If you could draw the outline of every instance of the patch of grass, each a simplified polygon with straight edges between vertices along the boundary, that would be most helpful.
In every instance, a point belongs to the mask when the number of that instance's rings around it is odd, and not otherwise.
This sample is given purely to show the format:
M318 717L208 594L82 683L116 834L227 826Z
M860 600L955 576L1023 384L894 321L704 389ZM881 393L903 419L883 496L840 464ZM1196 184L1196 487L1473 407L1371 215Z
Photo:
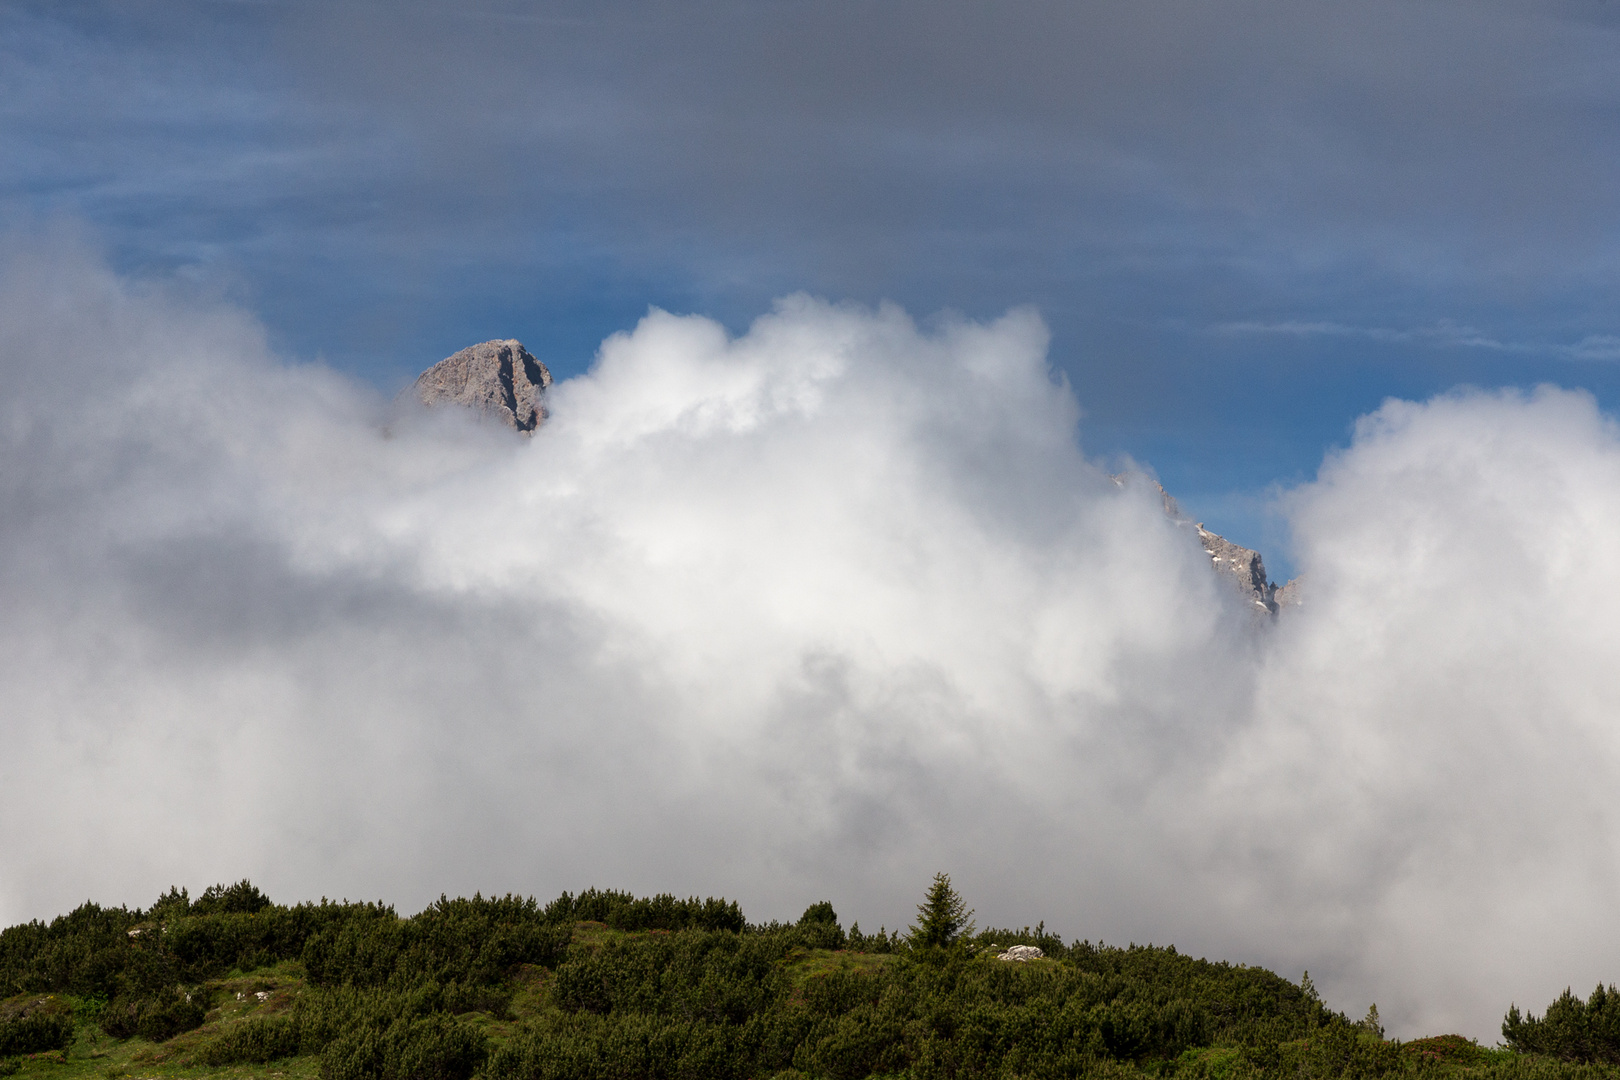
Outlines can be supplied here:
M306 977L305 967L298 959L288 959L247 971L234 970L218 982L222 986L236 982L267 981L272 984L292 980L303 981ZM272 988L269 986L262 986L255 989Z
M801 949L795 948L783 961L784 967L798 986L810 980L829 977L835 973L876 974L894 962L898 958L891 954L857 953L843 950Z
M277 1062L272 1066L250 1065L209 1068L184 1061L178 1053L163 1053L170 1045L158 1046L140 1039L113 1040L92 1030L83 1030L66 1052L39 1054L13 1059L18 1066L15 1080L196 1080L319 1080L319 1062L313 1057Z
M1178 1077L1203 1078L1210 1080L1223 1080L1242 1056L1241 1049L1234 1047L1206 1047L1187 1050L1169 1063L1174 1067L1164 1071Z
M523 965L509 982L512 992L509 1008L515 1020L505 1025L492 1025L492 1034L498 1037L508 1033L505 1028L515 1028L518 1023L540 1016L555 1009L551 1000L550 989L551 977L545 968L535 965Z
M609 943L628 940L639 940L657 936L667 936L670 932L666 930L622 930L613 928L602 922L596 921L580 921L575 924L572 930L570 941L572 947L598 951Z

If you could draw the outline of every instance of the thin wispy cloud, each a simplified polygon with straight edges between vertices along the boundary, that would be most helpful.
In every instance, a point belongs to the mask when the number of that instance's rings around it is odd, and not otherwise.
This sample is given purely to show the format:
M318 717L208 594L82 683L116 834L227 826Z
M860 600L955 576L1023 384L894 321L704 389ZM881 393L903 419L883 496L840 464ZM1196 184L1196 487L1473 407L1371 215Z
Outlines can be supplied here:
M1275 322L1242 321L1219 324L1211 328L1212 333L1231 335L1272 335L1361 339L1381 343L1417 344L1443 348L1469 348L1588 361L1607 361L1620 359L1620 335L1589 334L1573 344L1567 343L1502 340L1473 327L1443 320L1432 325L1405 329L1350 325L1328 321L1284 320Z

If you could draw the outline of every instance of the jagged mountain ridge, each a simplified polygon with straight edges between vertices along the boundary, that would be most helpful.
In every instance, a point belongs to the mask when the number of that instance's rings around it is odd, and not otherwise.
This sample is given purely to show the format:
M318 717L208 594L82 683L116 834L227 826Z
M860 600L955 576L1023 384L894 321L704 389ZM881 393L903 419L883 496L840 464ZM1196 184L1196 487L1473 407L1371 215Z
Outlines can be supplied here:
M1297 577L1283 585L1270 581L1260 553L1233 543L1221 536L1206 529L1202 522L1196 522L1181 510L1176 500L1155 480L1150 479L1161 498L1165 514L1178 525L1196 529L1200 544L1210 556L1212 569L1257 608L1272 616L1287 608L1302 604L1302 583ZM1126 478L1123 474L1112 477L1117 484L1123 484Z
M428 408L445 403L457 404L494 417L519 432L530 434L547 418L546 393L553 380L548 368L515 339L494 339L460 350L424 371L412 385L416 398ZM1260 553L1233 543L1183 514L1174 498L1154 479L1166 513L1176 524L1195 528L1202 546L1210 556L1212 568L1256 607L1271 615L1301 602L1300 582L1296 579L1282 586L1269 580ZM1123 486L1127 477L1116 474L1114 482Z

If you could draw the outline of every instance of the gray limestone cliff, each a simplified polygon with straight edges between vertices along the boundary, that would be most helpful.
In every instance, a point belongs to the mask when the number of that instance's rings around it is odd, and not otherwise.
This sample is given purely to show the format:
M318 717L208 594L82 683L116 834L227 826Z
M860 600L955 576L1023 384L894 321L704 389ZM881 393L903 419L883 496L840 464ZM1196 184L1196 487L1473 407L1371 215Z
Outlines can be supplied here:
M552 382L550 371L516 340L491 340L461 350L436 364L419 376L413 387L416 397L425 405L431 407L445 402L461 405L498 418L508 426L525 433L531 433L546 417L545 395Z
M1252 605L1256 613L1276 614L1281 610L1302 605L1302 581L1296 578L1283 586L1270 581L1260 553L1232 543L1221 536L1205 529L1202 522L1194 522L1181 511L1176 501L1155 481L1151 481L1159 493L1166 515L1178 524L1195 528L1201 545L1210 557L1212 569L1224 580L1228 581ZM1125 477L1116 475L1115 482L1122 484Z
M1200 542L1211 558L1213 569L1233 584L1241 593L1256 606L1274 614L1278 609L1276 598L1279 586L1269 581L1260 553L1237 545L1204 528L1202 523L1195 523Z

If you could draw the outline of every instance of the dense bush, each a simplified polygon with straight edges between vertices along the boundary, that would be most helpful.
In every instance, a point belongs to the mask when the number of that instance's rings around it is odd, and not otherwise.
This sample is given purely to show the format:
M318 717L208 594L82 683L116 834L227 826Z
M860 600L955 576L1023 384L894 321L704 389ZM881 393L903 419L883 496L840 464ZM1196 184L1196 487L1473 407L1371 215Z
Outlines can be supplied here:
M473 1026L452 1018L457 999L435 984L424 984L409 992L344 988L310 992L285 1013L251 1018L229 1026L198 1048L197 1059L210 1066L262 1062L300 1055L319 1055L325 1080L466 1080L484 1060L487 1050L484 1038Z
M442 900L408 920L380 906L355 907L307 934L300 953L312 986L288 1012L230 1026L197 1051L201 1060L218 1065L317 1053L327 1080L427 1075L462 1080L485 1059L484 1037L454 1016L472 1010L502 1015L508 981L521 971L546 967L549 1007L491 1055L483 1071L492 1080L544 1080L549 1077L745 1077L794 1069L833 1080L906 1070L918 1076L1069 1075L1128 1062L1172 1062L1184 1049L1216 1043L1263 1046L1246 1060L1258 1067L1280 1043L1316 1032L1348 1032L1349 1036L1320 1036L1295 1068L1358 1062L1354 1029L1308 992L1266 971L1189 959L1170 949L1065 944L1043 930L987 931L974 940L913 952L895 935L845 935L830 904L813 904L795 924L747 925L735 904L591 891L544 906L513 897ZM239 949L243 934L223 919L264 919L282 908L187 917L176 940L186 970ZM881 965L806 975L793 965L858 941L893 954ZM1063 961L1019 966L990 959L986 945L1036 944ZM576 921L607 927L572 943ZM956 935L965 924L965 913L949 911Z
M0 930L0 998L25 993L67 992L88 996L111 997L122 978L127 980L159 987L173 983L175 975L156 954L138 947L138 937L128 935L138 920L139 913L87 903L47 924L36 921Z
M1620 994L1613 985L1606 988L1599 983L1588 1000L1584 1002L1567 988L1547 1009L1543 1017L1521 1015L1516 1005L1511 1007L1501 1027L1506 1045L1518 1051L1554 1056L1571 1061L1620 1064Z
M406 987L425 981L483 984L499 981L520 964L553 965L561 959L572 933L572 923L559 924L533 901L510 897L484 899L478 895L471 899L443 899L410 920L401 920L384 911L346 921L311 935L300 954L311 982L321 985L389 986Z
M847 936L847 947L853 951L884 955L891 954L902 949L905 944L898 932L891 933L882 927L875 935L861 932L858 921L851 926Z
M569 925L581 921L603 922L612 929L627 931L663 930L674 931L691 929L743 931L748 926L737 903L713 898L680 900L667 893L648 898L637 898L628 893L592 888L575 896L565 893L544 908L545 919L556 924Z
M828 901L821 901L809 906L797 922L801 926L814 925L826 925L837 926L839 920L832 904Z
M295 1016L253 1017L231 1025L200 1047L197 1057L204 1064L214 1066L242 1063L262 1063L298 1055L301 1051L299 1018Z
M228 914L254 914L272 906L271 901L256 887L245 879L233 885L215 885L207 889L197 901L191 904L189 913L193 915Z
M608 1018L588 1014L549 1018L491 1054L483 1075L490 1080L624 1080L628 1078L684 1078L726 1080L739 1076L739 1033L727 1028L705 1023L639 1015Z
M1268 972L1191 960L1172 950L1075 946L1076 963L1024 965L1002 963L963 949L927 952L866 972L840 971L795 982L782 962L804 951L803 933L824 924L802 920L799 926L743 934L698 932L607 940L594 949L575 949L555 973L551 999L567 1013L598 1016L602 1022L541 1027L496 1054L489 1068L498 1075L544 1077L578 1065L582 1053L599 1075L679 1076L699 1034L703 1046L729 1045L726 1075L760 1074L792 1067L817 1076L854 1077L904 1069L971 1075L1007 1070L1022 1074L1061 1073L1078 1061L1166 1059L1219 1038L1261 1037L1299 1039L1318 1027L1351 1027L1305 992ZM602 1044L586 1052L581 1039Z
M35 1007L21 1009L8 1015L0 1016L0 1058L63 1049L71 1043L74 1031L74 1020L71 1011Z
M1043 927L973 931L966 905L941 874L908 935L843 929L830 902L817 902L794 923L748 924L735 902L590 890L545 904L513 896L441 900L409 918L382 904L319 903L280 907L247 882L211 887L195 900L173 888L145 911L84 905L63 917L0 931L0 1059L69 1046L76 1016L116 1037L165 1041L201 1025L222 977L239 1000L255 989L278 988L270 1004L211 1028L170 1050L206 1066L249 1065L294 1057L317 1058L323 1080L658 1080L664 1078L863 1080L868 1077L953 1078L1159 1077L1163 1080L1371 1080L1463 1069L1522 1080L1614 1080L1620 1057L1620 992L1600 986L1586 1002L1566 992L1540 1018L1510 1010L1502 1032L1518 1056L1452 1038L1402 1045L1383 1041L1374 1011L1358 1025L1323 1006L1306 977L1299 986L1263 969L1197 960L1169 948L1067 943ZM994 958L1010 945L1037 945L1047 957L1024 965ZM244 973L289 960L298 963L249 977Z
M484 1037L471 1026L439 1013L426 1016L398 1019L382 1030L357 1024L327 1046L321 1056L322 1080L467 1080L482 1065L487 1053Z
M735 902L590 890L543 905L513 896L441 900L409 919L380 904L274 905L248 882L210 888L196 900L174 888L145 911L85 906L49 924L33 923L0 933L0 978L14 989L64 990L107 1002L98 1019L109 1035L164 1040L203 1022L202 981L287 959L300 959L310 985L288 1009L229 1024L194 1048L200 1062L219 1066L317 1054L326 1080L413 1077L465 1080L481 1066L489 1077L610 1076L751 1076L792 1069L834 1079L907 1069L917 1075L1059 1075L1109 1062L1171 1061L1184 1049L1217 1041L1289 1040L1342 1021L1308 993L1266 971L1194 961L1168 949L1067 945L1043 928L972 933L964 904L941 878L920 913L930 945L915 949L897 934L844 932L830 903L813 904L795 924L748 925ZM474 1012L507 1017L515 979L543 969L546 1007L489 1058L483 1034L456 1016ZM888 956L857 971L795 966L847 947ZM1062 962L1012 966L989 958L988 945L1035 944ZM575 941L579 924L600 926Z
M307 903L289 907L260 904L261 894L245 881L235 886L210 888L198 902L190 904L183 890L171 890L147 911L102 907L89 903L47 924L37 921L0 931L0 998L22 993L65 992L85 997L141 999L238 970L246 970L300 956L308 939L324 929L366 919L394 918L392 909L370 904Z
M161 1042L203 1025L208 1005L199 992L195 994L175 991L136 998L115 998L101 1011L100 1026L106 1033L118 1038L127 1038L138 1035L150 1041Z

